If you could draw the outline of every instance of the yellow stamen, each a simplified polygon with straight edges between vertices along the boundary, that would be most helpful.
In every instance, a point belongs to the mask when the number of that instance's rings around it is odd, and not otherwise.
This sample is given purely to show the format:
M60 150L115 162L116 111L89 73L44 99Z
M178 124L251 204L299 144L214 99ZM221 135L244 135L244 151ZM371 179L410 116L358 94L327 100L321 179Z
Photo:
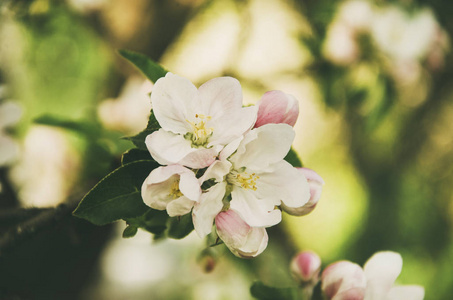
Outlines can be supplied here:
M173 199L175 199L179 198L183 195L179 188L179 179L173 182L171 187L170 190L169 196Z
M239 173L233 170L227 176L227 181L231 184L233 184L241 187L245 189L251 189L255 191L257 190L256 182L260 177L254 173L250 174L246 172Z
M212 127L208 128L206 126L206 122L212 119L212 117L210 116L206 116L202 114L196 114L195 116L197 120L193 122L186 120L192 127L193 133L191 136L192 142L193 144L198 146L206 144L208 139L212 134L214 129Z

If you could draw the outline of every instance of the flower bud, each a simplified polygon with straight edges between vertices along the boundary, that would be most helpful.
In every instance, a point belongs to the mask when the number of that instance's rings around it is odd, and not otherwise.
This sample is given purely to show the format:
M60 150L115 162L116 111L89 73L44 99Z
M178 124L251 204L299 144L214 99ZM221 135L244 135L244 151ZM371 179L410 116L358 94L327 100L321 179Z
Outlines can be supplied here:
M362 300L364 299L366 284L366 278L362 268L357 264L347 261L340 261L330 265L322 272L322 284L321 288L328 299L343 300Z
M319 280L319 274L321 266L321 260L319 256L315 253L311 251L303 251L296 255L293 259L290 266L291 272L294 278L298 281L303 285L308 285L315 286Z
M271 123L279 124L280 123L285 123L291 126L295 125L297 118L299 114L299 104L296 98L293 96L280 91L269 91L264 94L258 104L258 108L259 106L257 120L255 124L255 129L263 125Z
M222 239L226 246L230 249L232 253L239 257L246 258L254 257L262 253L267 246L268 240L268 236L265 228L251 227L234 211L230 209L230 210L220 213L216 216L215 221L218 236Z
M287 213L291 215L298 216L302 216L307 214L314 210L320 198L322 190L322 187L325 183L321 176L314 171L308 168L296 168L303 173L309 184L310 190L310 198L308 202L301 207L293 208L289 207L282 203L281 208Z

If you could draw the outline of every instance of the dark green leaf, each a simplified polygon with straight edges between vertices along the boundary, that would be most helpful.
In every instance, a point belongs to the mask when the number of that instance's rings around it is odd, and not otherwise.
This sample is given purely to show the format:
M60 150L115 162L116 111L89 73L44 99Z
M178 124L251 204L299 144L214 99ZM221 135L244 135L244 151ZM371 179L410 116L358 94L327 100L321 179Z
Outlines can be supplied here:
M141 132L135 136L130 137L126 137L126 139L131 141L136 147L142 150L147 150L146 143L145 145L145 140L147 136L155 131L160 129L161 127L155 117L152 111L151 112L148 123L146 129Z
M297 167L303 167L303 164L301 160L296 152L292 147L284 159L292 165L292 166Z
M299 299L298 293L296 288L281 288L271 287L267 286L261 282L258 281L253 284L250 290L253 297L262 300L292 300Z
M121 162L123 166L124 165L125 165L132 162L140 160L149 160L154 161L150 155L151 154L147 151L141 150L142 149L133 148L124 153L123 153Z
M122 236L123 238L127 238L134 237L136 234L138 230L138 228L132 225L128 225L123 232Z
M167 227L167 222L169 217L166 211L161 211L150 208L148 208L146 212L140 216L133 218L127 218L125 219L127 223L143 229L156 235L162 235Z
M121 219L137 217L143 215L149 208L143 203L141 196L141 187L144 180L149 175L150 171L158 166L157 163L150 161L137 161L120 167L108 175L103 179L90 191L86 194L73 214L78 217L85 219L96 225L103 225Z
M119 54L130 62L135 66L149 79L154 83L160 78L165 76L167 72L163 67L146 56L142 54L127 50L119 50Z
M168 230L168 234L167 232L168 237L176 239L181 239L185 237L192 232L194 228L193 225L192 218L192 214L190 213L183 216L170 218L169 223Z

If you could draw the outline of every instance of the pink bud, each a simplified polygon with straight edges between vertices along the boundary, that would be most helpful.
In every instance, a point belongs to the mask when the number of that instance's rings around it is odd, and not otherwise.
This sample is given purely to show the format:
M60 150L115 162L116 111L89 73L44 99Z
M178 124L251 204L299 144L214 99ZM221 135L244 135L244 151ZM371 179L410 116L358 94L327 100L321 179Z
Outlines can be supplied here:
M281 207L287 214L298 216L302 216L307 214L314 210L320 198L322 190L322 187L325 183L321 176L314 171L308 168L296 168L303 173L309 184L310 190L310 198L307 203L300 207L294 208L288 207L282 203Z
M319 280L319 274L321 266L321 260L319 256L315 253L311 251L303 251L296 255L293 259L290 266L291 272L294 278L299 281L303 284L312 285L312 286L316 285Z
M268 240L268 236L265 228L251 227L244 221L241 218L234 210L229 210L224 212L220 212L215 218L215 222L218 236L220 237L233 254L239 257L246 258L255 257L264 251L267 246Z
M339 261L328 266L322 273L322 284L321 288L327 297L328 299L343 300L362 300L364 299L366 284L366 278L362 268L357 264L347 261Z
M259 108L258 113L257 120L255 124L255 129L263 125L271 123L277 124L281 123L285 123L291 126L295 125L299 112L299 105L297 99L293 96L285 93L281 91L269 91L264 94L261 99L258 103Z

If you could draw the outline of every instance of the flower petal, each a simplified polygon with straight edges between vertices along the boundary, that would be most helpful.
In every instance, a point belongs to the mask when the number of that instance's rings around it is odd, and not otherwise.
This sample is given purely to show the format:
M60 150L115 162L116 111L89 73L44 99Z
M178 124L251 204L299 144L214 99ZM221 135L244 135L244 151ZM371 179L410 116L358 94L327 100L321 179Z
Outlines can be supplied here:
M225 112L219 119L213 120L212 125L214 129L213 134L210 138L208 146L215 145L225 145L240 137L248 130L254 125L256 119L257 113L257 107L253 106L249 107L241 108L231 112Z
M201 112L212 117L212 119L216 119L228 112L240 110L242 106L242 91L240 83L237 79L230 77L218 77L220 78L215 78L208 81L199 87L197 97L199 108Z
M399 300L403 299L408 300L423 300L425 292L423 287L416 285L402 285L404 286L400 286L392 287L388 295L387 296L386 300Z
M170 217L179 216L185 215L191 211L193 207L196 202L191 200L188 198L184 196L174 200L169 203L168 204L166 208L167 212Z
M278 124L279 123L285 123L291 126L295 125L297 118L299 114L299 104L297 100L294 96L287 94L281 91L269 91L264 94L260 100L257 105L259 106L258 117L255 126L256 128L270 123Z
M201 195L201 188L199 182L194 173L190 170L184 168L185 170L186 171L180 173L180 177L179 188L180 190L184 195L186 197L190 200L194 201L198 201Z
M281 220L281 211L277 209L270 210L266 209L266 203L261 199L256 198L253 192L239 187L233 187L232 195L232 199L230 203L230 208L240 215L243 220L249 225L253 227L269 227L278 224Z
M236 256L240 257L245 258L255 257L260 254L266 249L268 242L268 236L267 232L265 228L255 227L251 227L251 230L248 235L246 243L241 247L236 250L238 251L233 252Z
M167 73L166 76L157 80L152 91L151 100L154 114L161 127L166 130L174 133L185 134L191 129L190 125L186 120L188 115L194 114L193 110L194 100L197 94L197 88L187 79L171 73Z
M321 288L328 298L329 299L337 299L333 298L338 294L339 295L347 290L359 288L364 289L366 286L366 278L362 268L358 265L349 261L340 261L330 265L323 271L322 276L322 284Z
M203 175L199 180L201 184L206 181L210 179L215 179L216 182L220 182L224 181L224 177L228 174L231 168L231 162L227 161L216 160L215 162L211 164Z
M268 124L252 130L247 133L238 148L236 153L230 158L236 168L244 167L253 169L254 170L263 170L271 164L282 161L290 149L292 143L295 135L293 128L286 124ZM263 149L267 149L264 152Z
M310 197L310 187L303 173L298 170L285 161L281 161L271 166L274 170L273 172L265 173L259 173L259 178L256 184L257 188L256 192L259 198L271 197L280 200L288 207L301 207L309 201ZM277 203L278 206L281 203Z
M171 132L160 129L158 131L154 132L146 137L145 143L152 157L161 165L180 164L192 168L203 168L208 166L214 162L220 149L219 147L214 147L209 149L203 148L192 148L190 141L185 139L182 135L175 134Z
M366 299L373 300L384 299L389 292L393 284L400 273L402 268L402 260L401 255L395 252L387 251L379 252L373 255L364 265L364 270L367 280Z
M193 221L194 227L198 235L202 238L209 234L212 230L212 226L215 218L218 213L222 210L223 206L223 198L225 194L226 182L220 182L212 187L205 193L202 194L198 203L196 203L193 209Z

